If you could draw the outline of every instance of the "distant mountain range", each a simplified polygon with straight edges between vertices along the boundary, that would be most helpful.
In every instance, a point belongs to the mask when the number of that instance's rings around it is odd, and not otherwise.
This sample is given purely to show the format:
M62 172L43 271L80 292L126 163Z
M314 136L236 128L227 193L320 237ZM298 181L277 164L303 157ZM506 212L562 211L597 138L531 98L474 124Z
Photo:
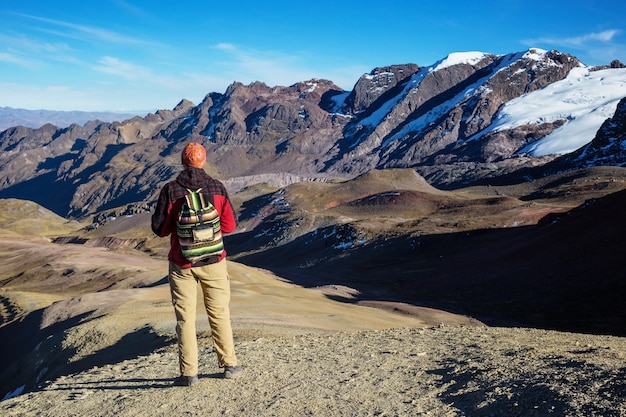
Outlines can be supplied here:
M61 215L78 218L116 207L154 201L161 185L180 171L179 152L188 141L199 141L209 149L209 171L217 177L235 182L241 187L261 177L267 182L301 178L325 180L352 178L373 169L412 168L433 185L447 189L514 176L518 179L544 176L549 171L605 164L625 165L624 106L626 70L619 61L602 68L588 68L575 57L555 51L531 50L503 55L473 52L453 54L428 67L409 64L377 68L360 78L351 91L344 91L331 81L314 79L285 87L270 87L259 81L246 86L235 81L224 93L209 93L198 106L184 99L173 109L113 122L95 120L66 127L47 125L35 128L13 126L0 133L0 196L33 200Z
M11 127L20 126L38 128L46 124L51 124L60 128L67 127L73 124L77 124L81 125L89 121L98 120L105 122L121 121L138 115L138 113L95 112L75 111L31 110L18 108L4 107L0 107L0 131L7 129Z

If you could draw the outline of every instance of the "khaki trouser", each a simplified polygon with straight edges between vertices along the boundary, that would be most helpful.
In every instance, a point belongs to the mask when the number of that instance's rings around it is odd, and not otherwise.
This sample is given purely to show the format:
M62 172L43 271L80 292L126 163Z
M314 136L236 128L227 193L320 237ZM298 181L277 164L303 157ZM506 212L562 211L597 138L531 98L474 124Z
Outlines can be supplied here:
M235 354L229 307L230 297L230 283L225 260L217 263L204 266L184 269L170 262L169 271L169 280L172 299L177 321L176 331L178 340L179 361L181 376L194 376L198 374L198 353L196 329L197 303L197 286L199 281L202 291L204 304L208 317L218 361L220 367L237 365L237 360Z

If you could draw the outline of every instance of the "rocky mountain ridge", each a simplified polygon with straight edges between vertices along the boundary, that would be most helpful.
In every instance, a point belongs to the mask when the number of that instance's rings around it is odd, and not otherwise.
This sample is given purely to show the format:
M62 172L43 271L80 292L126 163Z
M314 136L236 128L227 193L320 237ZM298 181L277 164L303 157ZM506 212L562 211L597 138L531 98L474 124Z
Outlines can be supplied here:
M504 104L565 79L573 68L586 68L575 57L555 51L530 50L506 55L479 53L453 54L428 68L410 64L377 68L361 77L349 93L327 80L311 80L284 87L270 87L261 82L245 85L235 82L223 93L209 93L198 106L184 99L172 110L160 110L153 114L110 123L95 121L63 128L47 125L38 128L12 127L0 133L0 197L32 200L65 217L79 218L129 204L154 201L161 185L174 177L180 168L179 154L185 144L193 140L203 143L209 152L208 165L211 174L222 179L277 177L282 185L285 178L348 179L376 168L413 168L435 186L450 188L545 164L559 155L537 157L518 153L528 144L545 137L568 121L567 117L542 123L528 123L511 129L487 133L479 140L469 140L487 130ZM617 165L625 163L619 152L620 141L612 141L607 153L617 155L611 162ZM625 71L617 65L603 71ZM592 159L586 158L586 165L598 164ZM623 120L616 116L617 131Z

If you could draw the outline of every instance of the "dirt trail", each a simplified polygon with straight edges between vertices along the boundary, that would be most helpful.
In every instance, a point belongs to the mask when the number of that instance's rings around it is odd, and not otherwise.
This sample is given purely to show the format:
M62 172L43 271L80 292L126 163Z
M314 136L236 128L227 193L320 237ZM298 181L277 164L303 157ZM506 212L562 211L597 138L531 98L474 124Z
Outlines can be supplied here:
M205 344L201 352L200 384L191 388L171 387L171 380L176 376L177 362L174 348L169 346L149 355L59 378L38 392L29 393L0 403L0 414L7 416L116 416L307 416L548 416L626 416L626 369L625 365L626 339L527 329L437 326L425 329L398 329L355 332L326 332L237 342L237 351L246 374L236 381L220 379L212 347Z

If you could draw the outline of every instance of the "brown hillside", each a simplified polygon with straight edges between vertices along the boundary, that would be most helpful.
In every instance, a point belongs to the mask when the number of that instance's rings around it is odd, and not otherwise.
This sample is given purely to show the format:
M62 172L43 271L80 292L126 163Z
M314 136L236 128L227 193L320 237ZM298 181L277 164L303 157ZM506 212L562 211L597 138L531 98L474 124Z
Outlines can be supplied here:
M399 301L416 305L426 305L471 316L490 324L506 324L596 333L625 334L623 324L626 319L626 310L622 301L626 295L625 224L622 219L626 204L626 190L605 197L564 214L549 216L545 225L426 234L399 235L376 239L358 248L339 253L335 250L314 246L303 249L296 244L265 252L263 258L252 256L242 259L270 268L302 285L336 284L354 288L361 294L356 300L376 300ZM325 258L324 262L313 262L312 255L318 249L318 259ZM303 259L309 259L309 267Z
M617 301L624 294L623 225L619 213L623 208L624 168L604 167L560 174L537 181L512 185L430 193L406 183L399 189L388 183L386 187L378 187L375 174L371 183L365 181L315 185L316 194L305 184L297 190L308 189L308 194L286 188L282 213L268 219L270 226L232 237L233 254L242 262L270 269L280 275L304 286L338 285L356 289L360 294L358 301L385 300L391 302L398 301L420 306L427 305L477 317L482 321L579 331L623 334L624 310ZM260 253L250 249L250 242L266 245ZM609 201L617 209L599 210ZM559 217L563 219L554 225L540 226ZM329 208L322 208L330 201L342 202ZM595 204L584 204L588 199L595 199ZM281 238L271 233L279 229Z

